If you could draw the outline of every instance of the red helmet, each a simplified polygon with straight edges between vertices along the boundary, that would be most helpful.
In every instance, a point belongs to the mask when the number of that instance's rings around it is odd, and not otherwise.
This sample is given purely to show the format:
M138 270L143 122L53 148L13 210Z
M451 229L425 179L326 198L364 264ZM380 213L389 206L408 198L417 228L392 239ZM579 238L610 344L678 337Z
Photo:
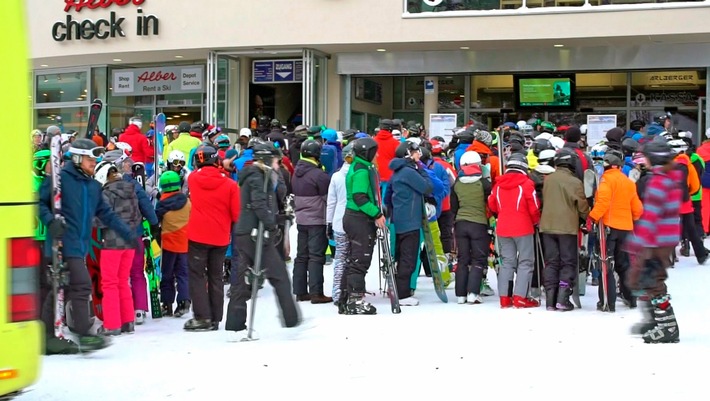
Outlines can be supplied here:
M443 144L439 141L435 139L432 139L428 142L430 142L432 148L431 149L432 154L441 154L443 151Z

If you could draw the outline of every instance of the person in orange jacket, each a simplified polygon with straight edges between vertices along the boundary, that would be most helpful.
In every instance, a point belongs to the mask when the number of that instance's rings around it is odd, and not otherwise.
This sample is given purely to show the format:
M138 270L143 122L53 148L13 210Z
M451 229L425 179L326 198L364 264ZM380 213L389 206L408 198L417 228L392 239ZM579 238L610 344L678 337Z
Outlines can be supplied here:
M596 223L601 220L609 230L606 236L606 249L614 270L619 275L619 285L623 299L630 308L635 308L637 303L628 285L627 274L630 266L629 255L621 248L628 235L633 231L634 221L638 220L643 212L643 205L637 193L634 183L620 171L624 165L624 155L614 150L608 150L603 159L604 172L600 180L593 208L588 216ZM616 290L616 284L614 274L610 271L607 275L607 282L602 281L599 287L599 301L597 305L597 310L603 310L604 290L607 294L609 312L615 312Z
M501 175L499 157L493 154L491 149L492 143L492 135L486 131L480 130L476 132L476 138L472 144L465 151L475 151L481 156L484 165L489 164L491 182L495 183L496 178Z

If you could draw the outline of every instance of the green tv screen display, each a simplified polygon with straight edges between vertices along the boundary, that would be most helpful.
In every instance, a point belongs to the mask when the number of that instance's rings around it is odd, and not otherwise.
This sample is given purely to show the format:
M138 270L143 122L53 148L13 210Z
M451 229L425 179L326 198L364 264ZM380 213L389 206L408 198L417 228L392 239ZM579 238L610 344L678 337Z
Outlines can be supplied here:
M516 108L534 108L542 110L547 109L574 109L574 96L575 88L573 76L566 75L562 76L515 76Z

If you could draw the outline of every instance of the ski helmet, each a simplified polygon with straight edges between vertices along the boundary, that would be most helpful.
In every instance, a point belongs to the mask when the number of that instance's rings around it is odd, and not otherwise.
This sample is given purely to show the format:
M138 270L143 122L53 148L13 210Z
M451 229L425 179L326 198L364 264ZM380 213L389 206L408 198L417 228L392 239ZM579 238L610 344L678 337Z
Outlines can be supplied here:
M554 159L555 167L566 167L574 171L576 167L576 154L571 150L567 148L561 148L557 153Z
M421 130L419 126L417 125L412 125L407 128L409 134L409 138L418 137L421 135Z
M111 136L117 140L124 132L125 131L121 128L115 127L117 128L113 128L111 132Z
M303 138L308 136L308 126L303 124L298 126L297 126L294 131L294 135L297 137L301 137Z
M467 151L461 156L460 160L460 164L461 166L465 166L477 164L480 165L482 162L480 155L477 152L473 151Z
M178 191L180 190L182 186L181 179L178 173L172 171L168 171L160 175L159 181L159 185L161 192L166 193Z
M50 138L56 135L62 134L60 128L54 125L51 126L49 126L46 131L47 134Z
M353 142L349 142L342 150L342 155L344 159L350 158L351 159L355 156L354 150L354 146ZM351 160L347 160L348 164L349 162L350 164Z
M422 139L419 137L408 137L406 140L406 141L415 143L416 144L419 146L422 146Z
M247 143L247 145L246 149L250 149L254 147L255 145L260 144L264 144L265 142L264 140L259 137L258 137L254 136L256 137L251 137Z
M343 142L348 142L354 139L356 134L360 131L357 129L349 129L343 132L342 138Z
M512 131L509 136L508 139L508 144L518 143L517 144L521 146L519 147L524 147L526 142L524 137L523 136L523 135L516 131Z
M269 117L264 115L262 115L258 120L258 126L263 129L269 127L271 121Z
M110 162L106 161L102 161L95 166L94 177L102 186L106 185L109 176L114 173L118 173L118 169L116 165Z
M393 120L389 119L382 119L379 124L379 125L380 130L392 131L392 129L397 128Z
M190 132L194 132L202 134L207 128L207 125L202 121L195 121L197 122L193 122L190 126Z
M252 136L252 133L251 129L247 128L241 128L239 132L239 136L241 137L243 136L248 138Z
M214 142L216 143L219 149L225 149L229 148L230 144L230 140L228 136L223 134L217 137Z
M674 160L674 155L669 144L665 141L659 140L654 140L645 144L642 149L642 152L646 157L651 166L658 166L665 165Z
M420 146L421 158L422 162L426 162L425 163L431 159L431 151L425 146Z
M128 143L122 142L116 142L115 145L117 149L122 151L123 152L123 156L122 160L126 158L128 158L132 156L132 148Z
M672 139L674 140L670 140L666 143L671 147L672 152L676 154L685 153L688 149L688 145L684 140L680 139Z
M564 141L562 138L558 137L552 137L549 141L556 150L559 150L563 148L564 146Z
M373 161L378 150L378 145L376 141L369 137L357 139L352 142L352 150L355 156L369 162Z
M544 150L554 150L554 148L550 141L546 139L542 138L537 138L532 145L533 154L537 157L539 157L540 153Z
M137 116L136 116L129 118L129 125L133 125L137 126L139 130L142 129L142 121L141 117Z
M217 151L213 146L205 145L200 145L196 150L194 156L194 164L199 168L207 166L216 166L219 159Z
M277 151L271 142L263 142L254 145L253 149L253 156L254 160L262 161L265 164L270 166Z
M609 149L606 153L603 158L603 164L604 168L614 166L622 167L624 163L624 158L622 154L618 151L613 149Z
M320 159L322 147L318 141L310 139L303 142L300 149L301 155L303 157L309 157L318 160Z
M169 153L168 158L168 163L175 165L180 165L184 167L186 163L186 159L184 154L182 151L178 150L174 150Z
M524 155L517 153L510 154L511 155L506 163L506 168L521 171L527 173L529 168L528 166L526 157Z
M187 121L183 121L179 123L178 127L178 131L181 133L189 133L190 131L191 125Z
M603 160L605 154L608 149L608 147L605 143L601 142L593 146L590 152L590 155L593 160Z
M640 147L640 144L635 140L631 138L625 138L622 142L622 151L626 154L632 154L636 152L637 152Z
M46 149L40 150L34 153L33 160L33 167L35 174L41 176L45 175L45 169L47 164L51 157L51 151Z
M554 160L556 155L556 151L553 149L549 148L541 150L537 156L538 158L537 160L539 165L545 165L554 166Z
M395 153L395 157L400 158L410 158L414 152L421 152L418 144L412 141L405 141L399 145L396 149Z
M555 125L551 122L547 121L544 121L540 123L541 128L541 132L546 133L554 134L555 133L557 129Z
M96 145L96 143L89 139L81 138L74 141L69 148L69 152L71 156L72 162L77 165L81 163L83 157L86 156L96 159L100 158L105 152L105 148Z
M432 154L437 155L441 154L444 150L444 146L443 146L446 142L435 139L431 139L429 142L431 146L431 148Z
M278 119L275 118L270 121L270 127L273 128L277 128L281 129L282 128L282 124L281 123Z
M31 132L31 139L34 139L36 137L42 137L42 131L38 129L33 129Z

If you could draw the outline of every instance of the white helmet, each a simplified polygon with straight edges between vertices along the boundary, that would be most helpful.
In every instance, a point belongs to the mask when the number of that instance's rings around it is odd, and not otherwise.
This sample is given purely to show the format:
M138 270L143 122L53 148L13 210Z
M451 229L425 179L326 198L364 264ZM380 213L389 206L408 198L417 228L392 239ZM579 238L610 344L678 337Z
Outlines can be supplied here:
M675 140L670 140L666 143L670 146L673 153L677 154L686 152L688 148L688 145L684 140L680 139L673 139Z
M564 145L564 140L561 138L557 137L553 137L549 139L550 142L555 149L556 150L562 149Z
M710 128L708 128L705 133L706 138L710 139Z
M95 166L94 176L95 180L99 182L103 186L107 183L108 175L112 172L118 172L118 168L112 163L107 161L103 161L99 163Z
M472 165L476 164L480 165L482 161L480 156L477 152L473 151L466 151L461 157L460 161L460 165L463 166Z
M536 140L543 139L550 141L553 136L552 134L546 132L542 132L544 133L541 133L535 137Z
M579 127L582 135L586 135L588 130L588 126L587 124L583 124Z
M406 141L414 143L419 146L421 145L421 138L417 137L409 137L411 138L407 138ZM394 134L393 135L394 137Z
M172 133L174 131L178 131L178 126L176 125L166 125L164 129L164 134Z
M122 142L118 142L115 144L116 148L122 150L126 156L127 157L131 157L132 155L132 148L128 143Z
M245 136L248 138L252 136L252 131L248 128L241 128L239 132L239 136Z
M131 117L129 120L129 125L134 125L138 127L140 130L142 127L142 120L140 117L136 116L135 117Z
M522 120L521 120L516 123L518 130L522 130L522 128L524 125L528 125L526 121Z
M183 152L179 150L174 150L169 153L168 158L168 162L172 164L175 160L185 162L186 160L185 156Z
M547 165L548 164L553 161L556 155L556 151L552 149L545 149L540 152L537 159L539 164Z

